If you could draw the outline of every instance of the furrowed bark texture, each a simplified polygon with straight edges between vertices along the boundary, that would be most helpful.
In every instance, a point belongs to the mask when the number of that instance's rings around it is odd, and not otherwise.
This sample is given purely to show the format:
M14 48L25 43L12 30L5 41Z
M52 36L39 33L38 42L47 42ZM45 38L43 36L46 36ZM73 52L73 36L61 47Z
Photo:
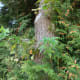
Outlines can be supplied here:
M49 16L45 16L46 11L47 11L49 10L44 10L42 9L43 1L45 0L43 0L40 2L40 6L41 10L39 10L38 16L37 14L34 24L35 22L35 37L37 42L38 42L44 38L45 37L51 37L55 35L53 33L49 31L49 27L51 26L51 22L49 18L47 17Z
M36 16L34 24L35 24L35 37L37 42L41 42L39 41L46 37L53 37L54 35L55 34L49 31L49 26L50 28L52 24L49 18L47 17L49 16L45 16L45 13L49 10L44 10L42 9L43 3L44 0L41 0L39 8L40 8L38 15ZM43 64L42 63L42 58L44 57L43 54L38 53L38 54L35 55L34 61L37 63ZM37 43L36 47L38 45ZM54 25L53 26L54 28Z

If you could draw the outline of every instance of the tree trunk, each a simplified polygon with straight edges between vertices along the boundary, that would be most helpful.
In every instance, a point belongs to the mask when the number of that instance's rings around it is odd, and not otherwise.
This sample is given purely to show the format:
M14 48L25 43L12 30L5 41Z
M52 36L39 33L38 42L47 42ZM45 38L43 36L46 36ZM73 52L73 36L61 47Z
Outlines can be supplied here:
M40 3L40 7L39 5L40 9L38 15L36 16L34 24L35 24L35 37L37 42L38 42L44 38L47 37L53 37L54 35L55 34L50 31L49 30L49 26L50 28L52 24L49 18L47 17L49 16L45 16L46 11L47 11L49 10L44 10L42 9L43 1L45 0L42 0ZM42 63L43 54L38 53L38 54L35 55L34 61L37 63ZM39 44L35 45L38 46L38 45ZM53 26L54 28L54 25Z
M50 28L52 24L49 18L47 17L49 16L45 16L46 11L47 11L49 10L44 10L42 9L43 1L45 0L42 0L40 3L40 7L39 5L40 9L38 15L37 14L34 24L35 22L35 37L37 42L38 42L44 38L45 37L51 37L55 35L53 33L49 31L49 26Z

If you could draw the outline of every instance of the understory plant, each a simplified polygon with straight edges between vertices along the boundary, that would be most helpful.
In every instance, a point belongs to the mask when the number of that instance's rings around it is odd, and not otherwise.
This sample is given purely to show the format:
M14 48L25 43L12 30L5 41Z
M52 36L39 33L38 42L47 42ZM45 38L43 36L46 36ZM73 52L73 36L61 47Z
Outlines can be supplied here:
M55 33L56 37L49 38L45 38L39 43L41 43L39 47L36 50L35 46L36 44L34 38L34 28L27 28L27 27L30 23L30 17L28 20L28 16L24 15L20 16L20 17L18 20L19 25L18 23L17 30L16 28L11 34L9 30L10 29L6 29L2 26L0 29L0 80L80 80L80 11L78 3L79 0L44 0L43 7L44 10L51 9L50 15L46 13L46 16L49 15L49 18L55 26L56 28L55 32L53 31L53 27L51 26L50 25L50 30L53 32ZM38 54L43 56L41 59L40 63L36 63L35 60L35 55L37 55ZM17 32L21 34L19 36L17 33ZM74 1L76 3L73 5ZM16 34L13 34L14 32L15 31ZM22 36L23 32L25 32L24 35L23 34ZM24 30L27 29L27 31Z
M22 67L22 71L26 73L28 76L28 80L38 80L36 79L41 80L78 80L80 79L79 74L80 67L79 65L75 63L75 61L70 55L67 51L66 53L65 50L64 44L59 43L58 38L46 38L42 40L42 44L43 43L39 48L39 49L41 53L41 55L42 53L44 57L42 59L42 63L37 63L33 60L31 60L25 61L25 62Z
M19 36L14 35L16 34L11 35L9 35L13 33L10 33L9 29L7 29L3 27L1 27L0 30L0 80L27 80L27 76L28 77L26 73L25 75L24 71L23 73L21 67L24 61L28 60L30 57L29 50L33 47L31 47L34 42L34 40L30 40L24 37L25 35L21 37ZM28 38L30 35L29 36L27 31ZM32 29L29 30L29 31L30 32Z

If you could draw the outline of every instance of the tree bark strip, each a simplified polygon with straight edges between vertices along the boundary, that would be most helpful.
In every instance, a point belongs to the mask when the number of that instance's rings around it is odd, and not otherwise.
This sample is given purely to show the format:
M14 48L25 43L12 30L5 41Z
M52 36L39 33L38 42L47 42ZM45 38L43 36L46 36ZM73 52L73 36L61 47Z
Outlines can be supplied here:
M47 17L49 16L45 16L46 10L44 10L42 9L43 3L44 0L41 0L40 4L39 8L40 6L40 9L38 15L37 15L34 23L35 25L35 33L36 41L38 42L44 38L45 37L53 37L54 35L50 30L49 32L49 28L51 25L52 24L49 18Z

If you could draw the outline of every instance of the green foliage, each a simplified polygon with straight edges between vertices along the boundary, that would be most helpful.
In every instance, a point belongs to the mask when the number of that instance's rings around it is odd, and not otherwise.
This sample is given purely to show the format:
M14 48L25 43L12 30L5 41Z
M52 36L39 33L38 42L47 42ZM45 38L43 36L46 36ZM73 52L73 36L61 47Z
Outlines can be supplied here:
M30 61L31 60L25 61L25 62L22 67L23 72L26 72L28 76L28 80L38 80L36 79L40 80L44 80L47 79L51 80L55 80L56 77L56 80L71 80L69 79L78 80L80 78L79 75L79 74L78 70L79 70L80 70L80 66L79 65L74 63L74 59L68 54L70 53L66 53L62 50L64 50L64 45L63 45L56 40L59 38L46 38L41 42L43 43L39 48L41 52L42 54L43 52L44 58L42 60L42 64L39 64L38 62L38 64L33 61L34 60ZM78 69L77 71L77 66L78 68Z
M19 18L18 22L20 23L20 27L19 25L20 29L19 27L19 32L24 31L22 30L26 29L26 26L27 28L30 23L31 19L29 19L27 18L31 15L26 15L28 16L23 16Z
M78 3L79 3L78 0L76 0L75 5L73 5L74 1L75 0L44 0L43 7L44 10L50 9L50 13L46 12L47 15L45 16L49 15L51 21L55 24L56 28L56 29L55 33L57 37L51 38L45 38L40 42L40 46L36 49L35 47L34 32L34 28L30 28L27 26L32 26L33 23L30 22L34 19L32 18L33 12L29 17L28 13L30 13L35 1L37 0L22 0L18 1L14 0L1 0L5 5L2 9L0 15L0 24L5 25L5 27L8 26L8 22L13 20L17 22L14 23L16 24L12 26L17 28L11 28L14 30L10 32L9 29L5 28L2 26L1 25L0 32L0 80L80 80L80 41L80 11ZM42 55L40 62L36 63L35 61L35 57L38 53L37 59L39 55ZM50 30L54 32L52 27L52 25ZM13 34L13 31L15 31L16 34ZM15 35L19 32L20 35ZM25 31L23 35L22 36L23 31ZM6 10L6 9L8 9L7 13ZM38 0L40 1L42 0ZM32 1L32 5L31 3ZM26 8L27 6L27 10ZM28 30L25 30L26 29Z
M9 29L6 29L2 26L1 25L0 32L0 40L1 40L3 39L9 35Z
M33 22L34 16L33 18L34 14L30 11L32 11L31 8L34 8L35 5L33 4L37 1L35 0L23 0L25 1L21 0L17 1L16 0L12 1L14 0L8 0L4 1L6 0L1 0L0 2L2 2L4 6L0 9L0 25L2 25L6 27L8 27L13 30L13 32L17 34L19 31L19 34L21 30L22 31L31 26L33 26ZM27 15L30 14L32 15ZM32 20L32 24L31 22Z
M22 73L21 67L24 61L28 60L29 58L30 60L29 50L32 48L30 48L34 42L33 39L31 42L28 38L28 40L24 39L25 37L24 36L22 37L14 35L8 35L10 34L8 29L6 29L2 27L1 27L0 31L2 32L0 33L2 36L0 38L1 39L0 44L0 66L1 64L0 69L0 79L3 80L27 80L27 76L28 77L23 71Z

